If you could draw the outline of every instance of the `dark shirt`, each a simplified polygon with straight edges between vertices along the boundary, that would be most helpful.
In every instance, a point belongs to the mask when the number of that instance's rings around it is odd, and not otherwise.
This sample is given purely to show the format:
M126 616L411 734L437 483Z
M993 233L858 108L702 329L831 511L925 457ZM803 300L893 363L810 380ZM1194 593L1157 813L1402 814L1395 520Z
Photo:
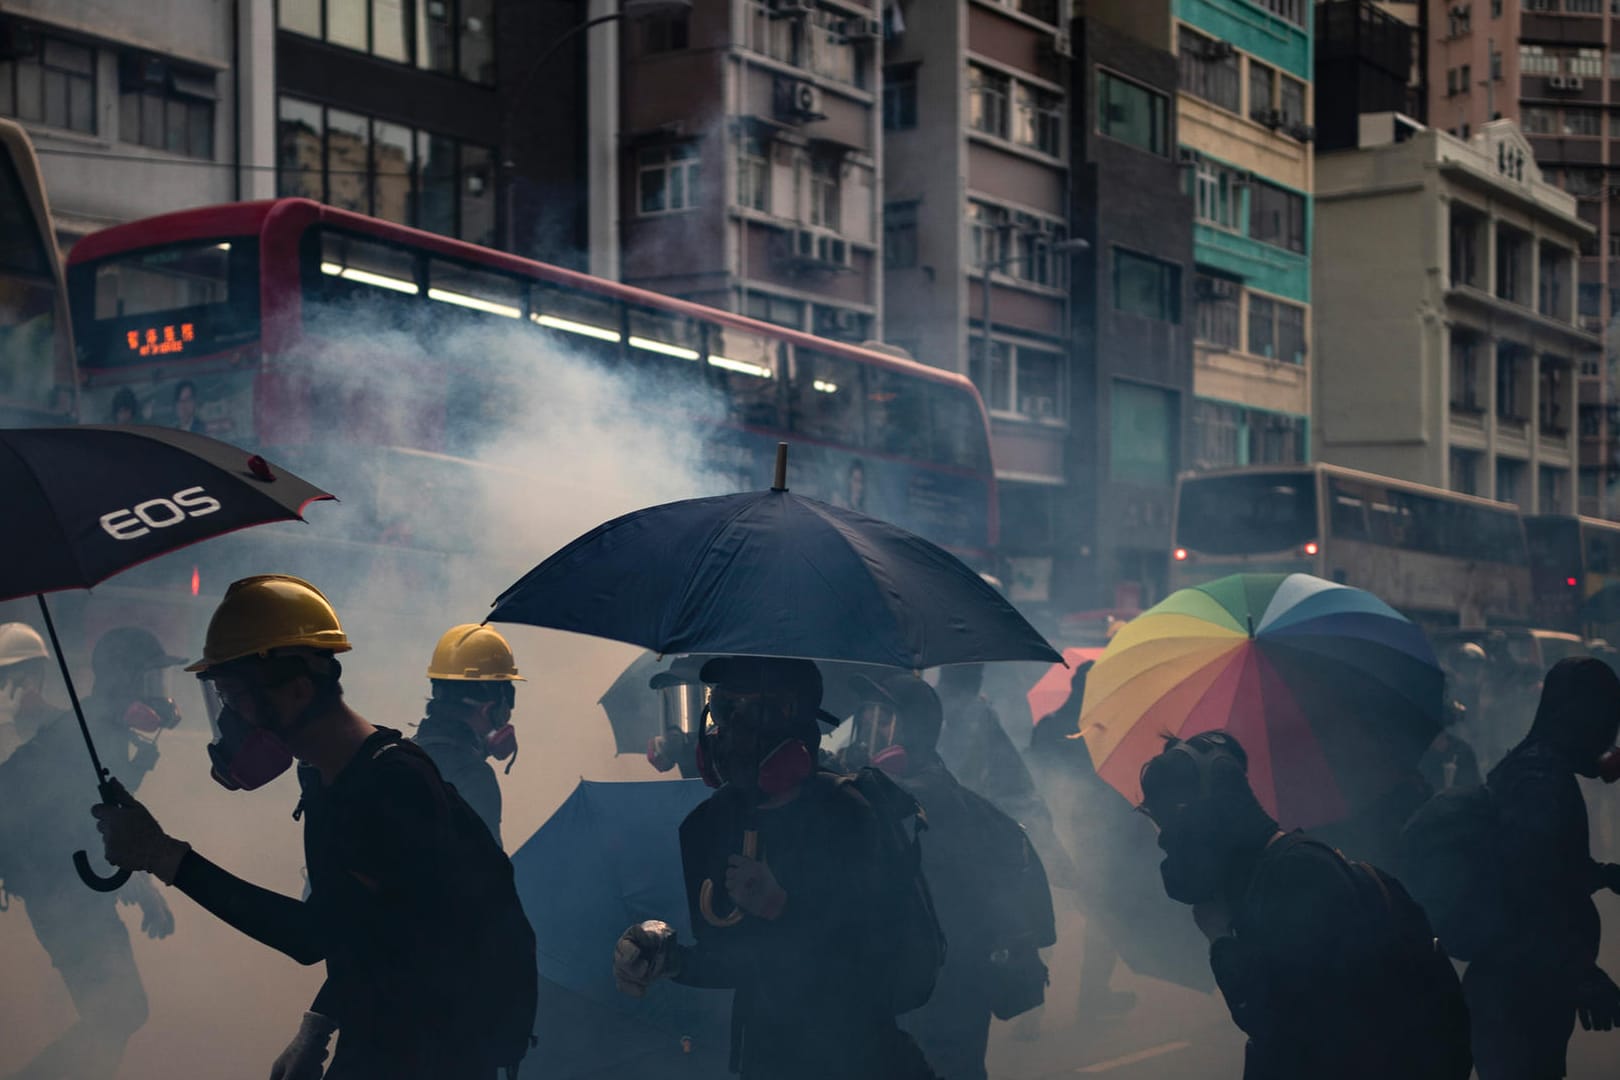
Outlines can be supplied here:
M733 988L733 1068L749 1080L822 1080L829 1077L901 1080L927 1073L913 1044L900 1031L888 1008L881 957L892 917L882 887L881 841L876 813L852 785L839 783L831 773L819 772L806 781L795 800L771 810L752 808L737 791L725 787L691 812L680 828L680 840L695 947L688 951L676 981L693 987ZM732 909L723 885L728 856L740 853L745 827L758 831L758 858L767 863L788 898L777 920L746 917L732 927L712 927L701 915L699 897L703 880L714 881L713 908L720 914Z
M497 844L501 845L502 796L496 776L477 734L459 719L431 717L422 721L414 740L432 759L443 779L453 787L486 825Z
M328 977L311 1009L338 1022L340 1036L332 1067L340 1076L422 1078L486 1076L493 1068L480 1046L477 1015L479 987L462 959L471 952L480 910L494 898L468 894L490 878L472 868L502 856L486 832L476 831L468 807L440 779L430 760L393 731L379 728L328 786L311 769L300 769L305 850L310 889L307 902L281 896L236 878L193 851L182 860L175 885L231 926L306 965L325 960Z

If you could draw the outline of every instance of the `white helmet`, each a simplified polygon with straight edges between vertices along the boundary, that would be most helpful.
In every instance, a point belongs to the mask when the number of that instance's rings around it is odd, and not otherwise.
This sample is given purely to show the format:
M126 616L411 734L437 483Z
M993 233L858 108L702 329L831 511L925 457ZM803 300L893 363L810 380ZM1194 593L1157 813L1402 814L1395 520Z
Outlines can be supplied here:
M16 622L0 624L0 668L35 659L46 659L48 655L43 638L27 624Z

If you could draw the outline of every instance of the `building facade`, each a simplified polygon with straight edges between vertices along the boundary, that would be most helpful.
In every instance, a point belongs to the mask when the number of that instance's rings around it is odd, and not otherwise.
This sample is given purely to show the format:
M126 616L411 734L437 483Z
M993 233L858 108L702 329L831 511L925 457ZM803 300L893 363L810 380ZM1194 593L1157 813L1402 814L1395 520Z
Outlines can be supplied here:
M622 277L626 282L840 340L858 342L882 336L883 264L880 246L883 179L881 85L883 23L873 3L799 4L750 0L696 0L690 12L627 24L621 36L618 216L620 220Z
M1194 202L1196 266L1192 296L1195 358L1195 393L1186 463L1192 469L1308 461L1310 450L1310 278L1313 117L1312 5L1305 0L1101 0L1086 7L1089 14L1177 55L1179 67L1177 115L1179 153Z
M1069 330L1069 100L1073 45L1065 16L1068 5L1054 0L909 0L889 7L889 35L883 54L885 338L926 362L971 375L990 410L1009 591L1022 603L1053 600L1053 572L1058 556L1076 543L1063 529L1074 494L1067 462L1072 427Z
M271 0L180 0L162 5L93 3L88 0L15 0L0 13L0 114L22 122L39 152L59 241L65 249L86 233L116 223L187 207L263 196L273 191L270 58Z
M1620 28L1604 0L1475 0L1465 3L1428 0L1430 123L1466 138L1494 117L1517 120L1546 179L1576 197L1579 216L1594 227L1594 234L1582 245L1577 315L1584 328L1607 333L1620 309L1620 189L1607 171L1620 162L1620 99ZM1580 373L1580 506L1583 513L1610 516L1615 512L1613 483L1620 474L1612 365L1595 355Z
M1166 595L1175 479L1182 468L1193 396L1192 283L1195 275L1192 200L1185 191L1176 130L1177 58L1100 23L1077 18L1070 118L1072 165L1071 228L1091 241L1091 249L1076 256L1073 295L1074 330L1069 487L1059 531L1067 540L1056 577L1066 585L1064 610L1144 608Z
M1319 155L1317 163L1317 232L1323 253L1315 266L1316 446L1321 460L1512 503L1531 513L1575 513L1578 446L1575 424L1579 365L1601 350L1600 338L1578 325L1575 286L1580 249L1595 231L1578 216L1576 198L1544 181L1527 140L1510 120L1489 121L1467 141L1388 112L1363 116L1360 148Z

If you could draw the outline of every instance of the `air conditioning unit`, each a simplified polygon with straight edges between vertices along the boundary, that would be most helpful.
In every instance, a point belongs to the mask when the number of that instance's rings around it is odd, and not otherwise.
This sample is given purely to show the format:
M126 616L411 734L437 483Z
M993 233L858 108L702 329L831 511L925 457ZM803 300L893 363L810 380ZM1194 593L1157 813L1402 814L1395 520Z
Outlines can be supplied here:
M818 6L815 0L769 0L769 13L774 17L784 17L808 15L816 11Z
M1547 76L1547 85L1549 89L1564 89L1566 85L1566 81L1565 76L1558 74Z
M1045 396L1026 396L1021 401L1023 415L1031 418L1041 420L1052 419L1057 416L1057 403L1054 398Z
M1275 130L1283 125L1285 118L1284 113L1278 109L1262 110L1259 116L1260 122L1270 129Z
M1065 31L1058 31L1050 37L1041 39L1040 48L1044 59L1055 60L1068 60L1073 58L1073 46L1072 39L1069 33Z
M776 113L779 118L797 123L824 118L822 93L819 87L808 81L792 79L780 79L775 83Z
M1316 129L1312 125L1296 124L1289 127L1288 134L1294 139L1302 143L1309 143L1314 142L1316 135Z
M1212 40L1203 48L1203 58L1212 61L1220 61L1232 58L1236 53L1235 47L1231 42L1223 40Z
M849 243L840 237L828 235L817 235L815 249L816 261L832 266L846 268L851 265L851 252Z
M834 34L847 42L862 42L881 41L884 37L884 26L881 19L853 17L839 20L835 25Z
M1580 91L1584 89L1584 80L1582 76L1570 75L1565 77L1564 84L1564 88L1571 91Z
M815 259L817 255L817 234L810 229L795 229L792 234L792 251L795 256L801 259Z

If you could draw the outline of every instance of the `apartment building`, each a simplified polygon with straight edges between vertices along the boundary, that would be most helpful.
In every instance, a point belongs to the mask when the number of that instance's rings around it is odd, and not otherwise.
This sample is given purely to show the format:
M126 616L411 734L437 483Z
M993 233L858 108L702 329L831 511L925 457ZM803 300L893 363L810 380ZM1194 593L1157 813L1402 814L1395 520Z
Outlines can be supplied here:
M1576 379L1579 366L1601 350L1600 338L1578 326L1575 284L1580 248L1595 231L1577 215L1577 199L1544 181L1527 140L1511 120L1489 121L1466 141L1393 113L1364 115L1359 148L1318 155L1317 164L1317 233L1323 253L1315 266L1316 446L1325 461L1517 504L1528 513L1574 513L1576 506Z

